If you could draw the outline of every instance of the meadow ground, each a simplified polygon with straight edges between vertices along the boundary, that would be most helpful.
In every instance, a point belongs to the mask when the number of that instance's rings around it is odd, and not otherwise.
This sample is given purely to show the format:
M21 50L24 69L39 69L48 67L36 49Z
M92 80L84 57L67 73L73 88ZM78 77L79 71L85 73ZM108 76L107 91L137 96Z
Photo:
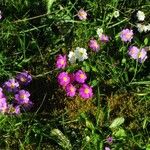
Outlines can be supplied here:
M0 133L0 150L85 150L150 150L150 66L150 4L149 0L40 0L1 0L0 3L0 47Z

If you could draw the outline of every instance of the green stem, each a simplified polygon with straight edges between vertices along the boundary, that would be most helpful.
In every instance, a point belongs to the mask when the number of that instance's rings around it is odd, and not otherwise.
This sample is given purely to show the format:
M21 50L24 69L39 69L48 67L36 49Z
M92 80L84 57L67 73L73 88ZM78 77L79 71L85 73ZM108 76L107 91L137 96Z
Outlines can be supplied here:
M135 78L137 73L138 61L137 59L136 63L135 72L134 70L134 75L129 84L130 85L133 81Z
M98 107L96 118L97 121L96 126L98 126L99 122L100 108L100 90L98 85L98 91L97 89L98 93L97 91L97 98L98 106L97 109Z

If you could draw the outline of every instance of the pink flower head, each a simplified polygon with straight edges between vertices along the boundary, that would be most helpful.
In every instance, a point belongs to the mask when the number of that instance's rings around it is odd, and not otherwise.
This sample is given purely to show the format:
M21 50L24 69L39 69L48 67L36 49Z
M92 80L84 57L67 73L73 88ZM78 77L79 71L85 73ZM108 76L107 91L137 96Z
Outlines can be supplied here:
M86 20L87 18L87 12L82 9L80 9L77 14L77 16L78 16L80 20Z
M66 55L64 55L64 56L59 54L57 57L56 62L56 66L59 70L60 68L64 69L65 68L67 63L65 62L67 62L66 57Z
M26 71L19 73L16 78L20 84L24 85L28 85L32 80L32 78L30 74Z
M134 59L138 59L139 55L139 51L141 51L135 46L130 46L129 49L128 54Z
M88 86L87 84L83 84L80 88L79 90L79 94L82 98L87 99L91 98L93 95L92 87Z
M113 142L113 138L110 136L106 139L107 141L107 143L112 143Z
M87 78L86 74L84 74L86 73L81 70L78 70L75 74L75 80L79 83L84 83Z
M144 62L147 58L147 51L143 48L142 47L141 51L140 51L138 56L139 60L140 63Z
M4 83L4 88L9 92L16 92L18 90L19 84L14 78L12 79L10 79Z
M20 106L19 105L17 106L9 105L8 108L7 113L10 114L16 114L16 115L20 114Z
M103 34L99 37L101 42L106 43L109 41L109 37L106 35Z
M108 147L105 147L105 150L112 150Z
M70 82L70 78L67 72L61 72L58 76L58 81L61 86L65 86L69 84Z
M120 34L121 40L125 42L127 42L128 40L130 43L133 37L133 30L125 29L123 29Z
M4 89L0 88L0 98L3 98L4 97L3 90Z
M99 52L100 46L97 42L96 40L92 39L89 41L89 46L92 50L97 52L98 50Z
M15 106L14 109L15 109L14 112L16 114L20 114L20 106Z
M74 97L76 93L76 89L72 84L68 84L66 87L67 96Z
M28 91L24 90L20 90L16 95L15 93L15 99L17 102L17 103L22 105L23 104L24 105L25 103L25 105L29 103L30 102L29 97L30 97L30 93Z
M8 105L7 107L7 102L5 97L1 97L3 98L0 98L0 112L5 113L7 111Z

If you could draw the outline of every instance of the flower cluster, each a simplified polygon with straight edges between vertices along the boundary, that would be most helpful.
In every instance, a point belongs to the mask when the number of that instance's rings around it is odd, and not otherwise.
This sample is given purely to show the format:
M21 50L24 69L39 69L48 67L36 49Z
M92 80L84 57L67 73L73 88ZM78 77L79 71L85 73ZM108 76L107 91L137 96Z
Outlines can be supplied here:
M147 52L143 47L141 50L135 46L130 46L128 52L129 56L134 59L139 61L140 63L144 62L147 58ZM120 37L123 42L131 42L131 41L133 38L133 30L131 30L127 28L125 29L123 29L120 33ZM144 20L145 16L140 16L141 13L141 15L144 13L139 12L138 11L137 16L139 19L140 20ZM142 29L140 26L140 30L145 30L147 29Z
M68 59L71 64L74 64L76 61L77 60L80 62L85 60L89 58L88 57L87 50L84 48L77 47L74 51L70 51L68 55L68 58L70 59ZM88 47L95 52L98 52L100 50L100 46L98 42L96 41L98 40L92 39L91 38L88 44ZM103 43L107 43L109 41L109 37L107 35L103 34L99 34L99 40Z
M76 62L76 60L81 61L79 62L86 60L88 57L87 52L88 51L84 48L77 47L74 52L72 51L70 51L68 56L70 64L71 63L72 64Z
M68 58L70 59L68 59L71 64L77 63L76 62L77 59L80 63L81 62L85 60L89 58L88 57L87 50L84 48L77 47L74 51L70 51L68 55ZM97 40L96 40L92 38L92 39L89 40L88 47L95 52L98 52L100 50L100 46ZM103 34L98 33L100 34L98 35L99 37L100 42L105 43L107 43L109 41L109 37L107 35ZM100 32L102 31L97 31Z
M137 23L136 27L137 25L137 29L140 33L145 32L145 33L149 31L150 31L150 24L145 25L144 23L138 23ZM142 21L143 22L145 20L145 16L144 12L140 11L138 11L136 15L138 20L138 21Z
M128 54L129 54L131 58L138 60L140 63L144 62L147 58L147 52L143 47L141 50L134 46L131 46L129 49ZM73 52L71 51L68 56L69 58L70 63L75 63L77 58L80 61L82 61L88 58L87 56L86 49L80 48L76 48L75 52ZM134 34L132 29L124 28L120 33L120 37L123 42L131 42L132 39ZM98 28L97 31L96 31L99 38L100 42L105 43L107 43L110 39L107 35L103 34L103 30L102 28ZM100 46L96 39L91 39L88 44L89 48L96 52L98 52L100 50ZM139 32L146 32L150 31L150 24L146 25L139 23L138 22L137 27ZM140 21L144 21L145 17L145 16L144 12L140 11L138 11L136 15L139 22ZM87 12L82 9L78 12L78 17L82 20L83 18L81 19L81 16L86 16L87 16ZM114 16L115 18L119 17L119 11L114 11L113 17ZM87 19L86 17L84 19L84 20ZM81 11L81 15L80 13Z
M107 35L103 34L103 29L101 28L102 29L98 28L97 31L96 31L100 42L102 43L106 43L109 42L110 39ZM90 40L88 45L90 49L91 49L95 52L98 52L100 50L100 46L98 41L94 39L92 39Z
M142 32L146 32L150 31L150 24L146 25L139 23L137 23L137 28L140 33Z
M143 63L147 58L147 52L143 47L141 50L135 46L130 46L128 52L129 56L134 59L137 60L139 61L137 62ZM128 29L123 29L120 34L121 40L125 42L128 42L129 41L130 43L133 37L133 31Z
M79 70L74 73L70 73L70 74L66 72L63 72L59 73L58 77L57 77L59 85L61 85L65 90L67 94L67 96L72 97L76 96L77 88L79 88L78 91L81 98L88 99L92 97L93 95L92 87L91 87L87 84L85 82L87 78L87 76L84 71L80 70Z
M32 104L32 103L29 98L30 97L30 93L27 91L23 89L21 89L22 85L26 86L27 85L31 82L32 78L30 74L26 71L24 71L18 74L17 74L16 78L9 79L8 81L4 82L3 86L3 90L1 87L0 90L0 111L1 113L14 114L19 114L20 112L20 108L22 107L26 108L31 106Z
M106 35L103 33L103 29L102 28L98 28L97 31L96 31L99 38L100 42L105 43L109 42L110 38Z
M78 91L81 97L85 99L91 98L93 96L93 92L91 87L84 82L88 79L87 78L86 73L82 70L77 70L76 72L70 73L64 71L58 74L57 78L59 85L63 87L65 90L67 94L67 96L74 97ZM100 40L97 40L93 38L90 39L88 43L88 47L93 51L95 52L99 52L100 49L102 44L104 44L110 41L111 38L105 34L102 28L98 28L96 32L97 32L98 38ZM68 61L72 64L76 63L76 61L81 62L87 59L88 59L87 49L80 47L76 47L74 51L70 51L68 55ZM141 63L143 63L147 58L147 52L143 47L141 50L135 46L130 46L128 51L128 55L132 58L136 60ZM128 43L126 42L131 42L134 36L133 30L132 29L124 28L120 33L120 38L123 42ZM59 54L56 58L56 68L61 69L65 69L67 65L67 61L66 54L64 55ZM80 20L86 20L87 18L87 12L82 9L81 8L78 12L77 16L78 16ZM137 16L140 21L144 20L145 17L143 13L139 11L137 14ZM119 17L119 11L115 11L113 15L114 15L115 18Z
M67 96L72 97L74 97L75 96L77 92L77 88L79 88L78 91L81 98L87 99L92 97L93 95L92 87L91 87L87 84L84 82L87 80L87 76L85 72L81 70L79 70L73 73L69 73L64 71L59 73L57 77L58 82L60 86L62 86L65 90L67 94ZM76 57L80 60L83 60L87 58L87 57L86 49L81 48L77 48L74 53ZM66 57L62 55L58 55L56 62L56 67L64 69L64 67L66 67L66 65L64 66L62 65L67 63ZM73 57L72 59L70 56L69 61L72 60L73 62ZM83 52L82 53L82 54L79 53ZM68 54L71 55L71 53ZM85 52L86 54L84 54ZM64 63L61 63L62 62Z

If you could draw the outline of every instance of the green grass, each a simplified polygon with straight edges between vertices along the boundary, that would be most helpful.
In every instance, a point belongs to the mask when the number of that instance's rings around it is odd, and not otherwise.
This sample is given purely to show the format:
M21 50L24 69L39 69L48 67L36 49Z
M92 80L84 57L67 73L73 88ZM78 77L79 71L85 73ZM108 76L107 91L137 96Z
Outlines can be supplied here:
M144 23L149 24L149 14L150 4L148 0L83 0L44 0L40 1L36 0L2 0L0 3L2 14L2 18L0 21L0 46L0 78L1 84L9 78L14 77L18 71L27 70L33 75L33 80L31 84L28 88L31 94L31 98L34 104L30 111L23 111L19 116L0 114L0 149L17 150L17 149L26 150L55 150L60 149L71 150L102 150L107 146L114 150L150 150L150 133L149 129L150 125L150 92L149 83L150 79L149 58L149 50L147 60L141 64L129 58L127 52L130 45L122 42L119 37L120 31L125 28L132 28L135 34L134 39L131 44L140 47L145 47L150 45L150 33L139 33L136 28L136 12L140 10L144 11L146 18ZM94 93L94 97L88 101L83 101L80 97L70 98L66 97L65 92L58 86L56 76L60 71L55 68L55 59L58 54L68 54L70 50L74 50L77 47L83 47L87 49L89 58L85 62L72 65L68 65L66 71L71 72L81 68L88 74L88 83L93 86ZM92 37L98 39L96 32L97 28L103 28L105 34L111 36L111 41L107 44L101 44L100 52L94 54L88 47L88 42ZM81 7L88 12L88 19L85 21L80 21L76 14ZM113 18L112 14L117 9L121 15L117 18ZM112 144L106 142L107 136L112 136L114 140ZM117 118L119 118L117 122L113 121ZM111 126L112 122L116 125Z

